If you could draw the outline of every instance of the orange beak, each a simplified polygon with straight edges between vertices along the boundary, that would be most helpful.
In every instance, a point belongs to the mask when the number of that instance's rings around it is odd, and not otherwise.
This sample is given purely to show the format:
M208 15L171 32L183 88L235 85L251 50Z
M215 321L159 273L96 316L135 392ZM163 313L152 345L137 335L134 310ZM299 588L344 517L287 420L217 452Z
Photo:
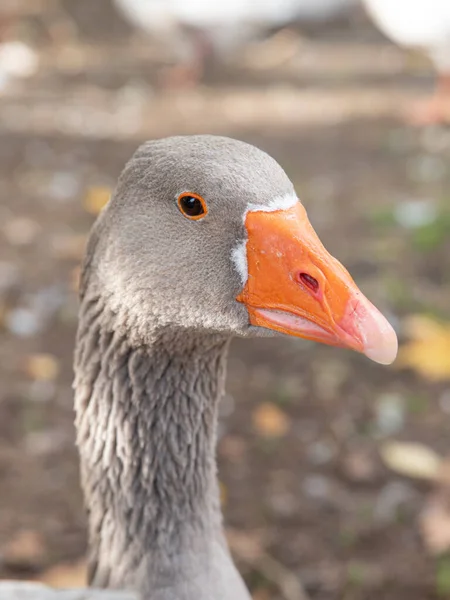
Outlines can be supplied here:
M248 237L246 249L247 255L248 279L242 292L238 295L237 300L247 306L251 325L267 328L291 335L331 345L349 348L363 353L378 363L389 364L394 361L397 353L397 337L390 324L360 291L345 268L326 251L312 227L302 204L298 203L290 209L270 212L260 211L248 212L245 221Z

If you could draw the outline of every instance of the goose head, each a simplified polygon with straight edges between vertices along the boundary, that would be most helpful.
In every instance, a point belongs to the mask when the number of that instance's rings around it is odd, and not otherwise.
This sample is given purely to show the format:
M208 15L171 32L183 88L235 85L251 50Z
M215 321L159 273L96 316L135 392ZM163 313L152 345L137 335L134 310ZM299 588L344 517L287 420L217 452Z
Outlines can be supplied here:
M146 143L136 153L126 167L110 202L99 218L88 249L89 273L93 273L102 296L107 305L143 344L147 342L156 330L170 328L222 333L226 335L259 336L286 334L355 350L380 363L388 364L394 360L397 350L397 337L387 321L359 290L345 268L326 251L310 224L305 209L298 199L292 183L280 165L266 153L246 143L223 137L200 135L168 138Z

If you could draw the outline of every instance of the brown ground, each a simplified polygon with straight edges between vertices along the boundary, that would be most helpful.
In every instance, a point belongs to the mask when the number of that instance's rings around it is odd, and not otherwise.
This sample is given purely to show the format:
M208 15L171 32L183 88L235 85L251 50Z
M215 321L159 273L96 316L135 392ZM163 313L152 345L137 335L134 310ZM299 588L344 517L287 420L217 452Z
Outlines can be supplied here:
M297 47L276 67L264 62L263 50L252 51L246 66L234 64L208 74L204 85L195 91L159 92L154 88L157 53L131 35L131 30L114 15L106 0L67 0L71 22L62 13L49 11L20 23L16 33L40 47L41 67L35 76L4 90L0 98L0 576L32 577L61 562L76 562L85 552L85 526L74 445L71 381L71 361L76 320L75 270L85 235L94 219L82 205L88 189L113 185L124 163L142 139L181 132L207 131L240 137L269 151L285 166L308 208L310 218L329 250L345 263L361 287L401 330L401 318L415 312L450 318L450 136L446 129L415 130L403 124L398 116L409 98L430 88L431 76L422 63L405 56L386 42L363 20L303 32ZM434 557L419 528L419 515L433 492L433 485L398 475L384 467L377 451L390 438L422 442L442 454L450 453L449 391L444 383L431 383L415 373L380 367L357 355L296 340L236 341L231 350L227 397L223 405L219 454L226 520L238 562L258 600L301 600L295 584L289 589L290 578L300 578L310 597L317 600L423 600L450 596L450 564L445 555ZM415 228L402 227L395 211L418 199L433 205L439 218ZM276 417L259 429L254 410L264 401L287 417L285 433L276 438ZM59 372L51 372L55 365L29 363L29 356L40 352L54 355ZM291 42L277 40L268 55L281 55Z

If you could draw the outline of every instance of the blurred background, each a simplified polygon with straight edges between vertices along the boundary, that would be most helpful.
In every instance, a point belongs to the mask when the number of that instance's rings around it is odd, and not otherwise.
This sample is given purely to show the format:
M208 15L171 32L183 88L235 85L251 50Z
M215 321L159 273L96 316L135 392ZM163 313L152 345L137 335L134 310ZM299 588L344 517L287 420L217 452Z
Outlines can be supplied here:
M0 577L35 579L66 587L84 585L85 523L74 438L71 383L79 266L89 228L106 201L125 162L143 140L174 134L207 132L241 138L269 152L286 168L325 246L346 265L361 288L392 322L402 340L399 360L391 367L381 367L358 355L294 339L234 341L231 353L226 397L222 403L218 453L226 524L232 551L256 600L302 600L302 590L316 600L417 600L450 598L450 207L450 129L430 115L417 127L416 101L431 94L436 72L426 55L394 44L379 31L358 2L305 2L295 19L276 17L250 28L232 20L214 31L190 14L181 25L173 14L150 29L134 25L144 19L123 0L1 0L0 13Z

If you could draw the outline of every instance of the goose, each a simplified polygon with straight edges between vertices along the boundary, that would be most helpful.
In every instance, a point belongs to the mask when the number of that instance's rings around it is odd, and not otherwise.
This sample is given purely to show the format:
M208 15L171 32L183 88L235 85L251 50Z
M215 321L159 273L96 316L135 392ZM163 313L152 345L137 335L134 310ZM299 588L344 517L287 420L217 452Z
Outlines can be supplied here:
M166 47L171 46L178 64L173 68L165 72L162 84L196 84L202 77L207 62L213 55L224 55L234 48L242 46L246 40L253 40L266 29L281 27L296 21L324 21L343 13L358 0L262 0L256 4L253 0L229 0L225 2L206 2L202 0L114 0L118 10L132 26L155 37Z
M250 600L250 596L230 556L222 527L215 453L218 403L223 393L228 345L234 336L291 335L361 352L380 364L391 364L397 352L397 336L388 322L359 290L347 271L321 244L287 174L271 156L249 144L218 135L173 136L144 143L126 165L110 200L91 230L81 274L79 318L74 362L75 416L83 489L88 518L89 580L94 587L122 588L139 593L144 600Z
M450 1L443 0L363 0L369 14L377 25L386 36L401 46L416 48L423 51L431 58L438 75L438 80L434 96L426 101L413 107L410 117L418 124L436 123L442 121L450 121Z

